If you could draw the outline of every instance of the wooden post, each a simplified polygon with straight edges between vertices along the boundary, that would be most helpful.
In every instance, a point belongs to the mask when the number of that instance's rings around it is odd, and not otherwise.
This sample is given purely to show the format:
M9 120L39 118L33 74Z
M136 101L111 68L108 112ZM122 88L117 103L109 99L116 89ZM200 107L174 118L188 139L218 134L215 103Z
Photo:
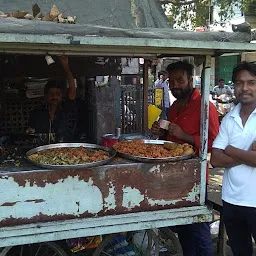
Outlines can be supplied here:
M146 136L148 133L148 90L149 84L148 73L149 61L145 59L144 61L143 70L143 132Z

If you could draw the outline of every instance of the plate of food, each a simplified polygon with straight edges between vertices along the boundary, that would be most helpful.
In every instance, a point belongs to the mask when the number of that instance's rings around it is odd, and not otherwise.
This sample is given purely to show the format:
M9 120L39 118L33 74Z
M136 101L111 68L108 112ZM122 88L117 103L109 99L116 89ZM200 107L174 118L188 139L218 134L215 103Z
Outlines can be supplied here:
M105 147L94 144L82 143L60 143L58 144L52 144L38 147L31 150L26 153L26 158L31 162L36 165L40 167L46 168L61 169L75 169L82 168L93 167L105 164L109 162L116 154L115 150Z
M195 153L193 146L188 144L189 143L180 144L168 141L158 140L132 140L130 141L121 141L113 145L113 147L118 154L122 157L132 160L143 162L166 162L183 160L188 159L193 157Z

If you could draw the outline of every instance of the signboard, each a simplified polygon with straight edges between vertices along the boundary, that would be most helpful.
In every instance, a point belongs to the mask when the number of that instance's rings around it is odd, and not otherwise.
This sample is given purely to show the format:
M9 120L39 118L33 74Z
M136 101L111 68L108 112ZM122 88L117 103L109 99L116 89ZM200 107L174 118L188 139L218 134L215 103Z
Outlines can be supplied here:
M163 89L161 88L156 88L155 91L155 102L154 102L156 106L162 106L163 98Z

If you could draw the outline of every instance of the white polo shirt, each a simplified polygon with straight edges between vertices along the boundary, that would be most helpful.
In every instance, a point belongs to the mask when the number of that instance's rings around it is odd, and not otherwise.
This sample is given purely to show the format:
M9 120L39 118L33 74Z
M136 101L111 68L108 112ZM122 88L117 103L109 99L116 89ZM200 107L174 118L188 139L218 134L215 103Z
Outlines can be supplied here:
M243 164L230 168L226 168L224 174L223 178L222 197L223 200L231 204L236 205L252 207L256 207L256 167L252 167ZM220 128L220 131L213 144L213 147L224 150L228 145L234 146L234 147L245 150L249 150L253 142L256 141L256 109L252 112L243 128L242 121L240 115L241 104L239 103L232 111L228 113L222 121Z
M232 95L232 91L230 87L228 85L224 85L224 87L222 88L218 87L220 86L215 86L213 89L213 93L214 91L217 95L218 96L222 95L223 94L227 94Z

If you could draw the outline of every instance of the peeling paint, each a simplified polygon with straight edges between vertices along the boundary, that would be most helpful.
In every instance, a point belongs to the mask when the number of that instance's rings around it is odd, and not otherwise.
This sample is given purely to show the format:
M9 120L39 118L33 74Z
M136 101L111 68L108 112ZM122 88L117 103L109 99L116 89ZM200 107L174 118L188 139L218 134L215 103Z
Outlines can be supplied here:
M102 166L95 169L81 170L36 170L29 172L10 173L0 177L0 226L12 226L32 223L81 218L116 215L130 212L151 211L199 205L200 171L200 158L195 158L183 162L152 164L135 163L131 164Z
M140 204L144 199L144 195L142 195L140 191L138 189L129 187L125 187L124 189L123 187L123 199L122 206L128 209L132 209L137 206L140 206Z
M42 199L33 199L31 200L25 200L25 202L29 202L40 203L46 201Z
M108 209L109 210L113 209L113 211L116 207L116 202L115 195L116 193L115 188L112 182L110 182L109 185L109 193L107 197L105 198L104 199L104 207Z
M195 184L191 191L188 193L187 200L191 200L189 201L194 202L197 200L198 200L199 195L200 191L200 185L199 185L195 183Z
M57 214L69 214L78 216L86 211L90 214L95 214L99 212L103 209L103 203L102 194L99 188L93 184L93 180L91 179L87 182L83 180L79 180L79 176L72 177L70 176L63 180L59 180L56 184L48 184L43 188L39 187L35 184L31 185L30 181L26 181L25 187L21 187L14 180L12 176L7 179L0 179L0 205L6 204L8 202L17 202L11 206L11 213L9 207L2 207L0 211L0 221L8 218L11 214L13 218L31 218L40 214L43 214L49 216L53 216ZM40 202L35 203L36 198L40 198ZM8 193L6 193L6 188L8 188ZM79 202L79 206L78 208L77 202Z
M16 204L18 202L6 202L0 205L1 206L8 206L6 207L11 206L12 206Z
M160 173L161 172L160 168L160 164L155 166L154 166L148 171L151 173Z
M80 203L78 202L76 202L77 206L78 207L77 212L79 212Z
M208 220L209 216L206 216L202 214L199 214L201 215L196 215L198 216L194 217L195 220L193 221L198 222L206 222L210 220Z
M199 169L194 169L193 176L196 177L198 170Z
M174 205L179 202L183 200L189 201L191 202L195 202L199 199L198 198L200 191L200 185L197 185L196 182L192 189L188 194L187 197L183 197L179 199L175 200L163 200L159 199L159 200L148 198L147 198L149 205L153 206L158 205L162 206L169 205Z
M161 200L151 199L147 199L149 204L149 205L153 206L158 205L159 207L159 205L163 206L168 205L175 205L178 201L179 203L180 199L174 200Z

